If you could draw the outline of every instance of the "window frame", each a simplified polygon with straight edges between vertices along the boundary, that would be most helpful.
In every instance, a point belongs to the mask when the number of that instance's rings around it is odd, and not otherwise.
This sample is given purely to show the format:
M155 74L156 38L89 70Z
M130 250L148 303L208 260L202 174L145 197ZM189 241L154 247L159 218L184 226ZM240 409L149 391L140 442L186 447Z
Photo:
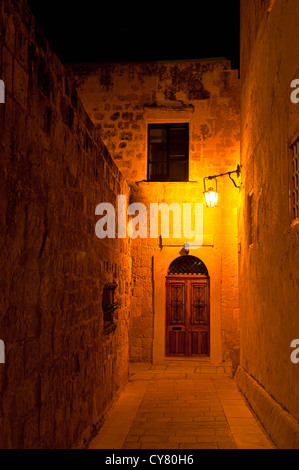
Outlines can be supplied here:
M189 131L190 129L189 122L155 122L147 124L147 182L173 182L182 183L189 182L189 154L190 138ZM186 165L186 179L182 180L170 180L170 155L169 157L170 149L170 139L169 137L171 128L180 128L184 127L187 133L186 152L186 160L179 160L182 162L184 161ZM155 128L160 129L166 129L167 135L167 139L166 143L167 147L166 163L167 165L167 174L164 180L161 178L157 179L150 179L150 165L156 162L150 162L150 145L152 144L150 141L150 130Z
M299 135L297 134L295 140L294 138L289 146L289 208L290 222L292 226L299 225L299 209L298 211L297 218L294 212L295 211L294 194L295 189L294 186L294 174L295 174L293 165L294 157L295 147L297 147L298 154L297 161L298 168L299 168ZM297 188L298 194L299 199L299 187Z
M248 206L247 205L248 222L247 220L248 226L248 246L252 246L255 242L255 229L254 222L255 206L254 193L253 188L248 194L247 202Z

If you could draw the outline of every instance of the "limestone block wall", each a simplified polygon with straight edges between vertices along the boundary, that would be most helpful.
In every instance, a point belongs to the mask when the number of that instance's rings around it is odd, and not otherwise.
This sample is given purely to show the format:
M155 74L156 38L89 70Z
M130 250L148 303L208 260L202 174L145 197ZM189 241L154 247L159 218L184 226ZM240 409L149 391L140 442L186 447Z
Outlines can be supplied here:
M290 201L290 179L289 174L290 152L289 147L298 136L299 104L292 103L290 97L292 80L299 78L298 7L296 0L268 2L269 10L259 11L257 2L243 0L241 20L241 77L242 81L241 148L244 182L241 201L239 227L241 248L240 261L240 313L241 335L241 366L269 395L298 421L299 417L298 398L299 394L298 365L292 363L290 359L292 340L299 337L299 319L298 315L299 295L299 225L291 224L289 205ZM267 424L269 432L279 445L284 437L280 427L275 428L273 415L260 418ZM254 244L249 245L248 195L253 191ZM255 39L248 42L248 36ZM255 400L251 403L255 409Z
M73 65L78 91L86 109L112 155L131 187L131 202L141 202L146 205L149 215L149 204L157 202L179 202L203 202L203 177L235 169L239 159L239 86L238 71L231 69L230 62L225 59L208 59L206 60L145 63L118 63ZM238 326L237 219L238 191L227 178L219 180L220 199L218 209L204 211L204 234L210 250L220 253L222 276L221 283L221 359L229 359L231 350L239 343ZM152 359L155 317L153 293L153 258L160 251L159 240L147 239L132 240L132 311L130 333L130 356L132 361L148 361ZM147 183L147 127L149 123L189 123L189 183ZM178 255L183 246L183 239L178 244Z
M71 65L75 75L79 94L89 115L100 133L111 154L126 179L130 184L147 179L147 124L158 122L190 122L189 181L200 180L207 170L212 171L234 166L239 157L239 88L238 71L231 69L230 61L223 59L206 59L208 60L141 63L116 63Z
M221 312L220 318L217 323L221 330L219 341L217 345L217 356L219 363L223 360L230 360L231 351L239 345L239 312L238 289L237 246L238 239L236 219L237 215L238 191L233 191L229 182L222 185L222 205L230 204L233 208L226 209L219 207L212 210L205 207L203 217L204 231L202 248L195 250L190 249L190 254L200 258L206 256L206 252L212 253L216 260L207 264L210 277L219 281L221 298L219 305ZM171 261L182 254L185 240L182 227L182 239L173 239L171 218L170 229L170 237L161 241L149 238L141 239L132 240L132 306L130 336L130 357L132 361L148 361L152 360L156 312L154 307L155 301L159 303L165 301L165 297L155 300L153 291L155 281L154 274L156 257L165 258L165 262L159 261L159 270L165 274L162 282L159 274L159 282L165 283L165 277ZM202 188L196 183L141 183L132 187L131 199L143 203L150 214L150 203L154 202L171 204L175 202L179 202L183 214L182 204L188 202L194 204L202 200ZM167 252L172 247L176 247L173 257L170 261ZM211 318L216 313L211 309ZM151 223L148 219L148 232ZM225 190L229 197L225 199ZM221 276L217 276L220 270Z
M6 103L0 105L0 241L1 263L0 337L5 343L5 364L0 364L0 448L68 448L83 445L100 423L107 408L117 393L126 383L128 375L128 325L131 271L128 240L111 240L109 244L99 240L95 235L95 206L103 200L115 204L117 194L128 194L128 187L84 109L69 74L51 51L43 34L24 1L13 2L4 0L0 4L0 75L6 86ZM110 335L103 335L102 291L104 283L117 281L116 299L119 303L117 327Z

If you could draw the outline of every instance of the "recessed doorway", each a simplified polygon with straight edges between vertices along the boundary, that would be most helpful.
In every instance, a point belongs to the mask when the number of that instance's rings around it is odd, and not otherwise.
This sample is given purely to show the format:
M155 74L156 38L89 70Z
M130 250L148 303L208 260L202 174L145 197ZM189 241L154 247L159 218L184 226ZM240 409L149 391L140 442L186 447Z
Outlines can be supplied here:
M166 278L166 357L210 357L210 284L209 275L206 266L199 258L188 255L178 257L170 264Z

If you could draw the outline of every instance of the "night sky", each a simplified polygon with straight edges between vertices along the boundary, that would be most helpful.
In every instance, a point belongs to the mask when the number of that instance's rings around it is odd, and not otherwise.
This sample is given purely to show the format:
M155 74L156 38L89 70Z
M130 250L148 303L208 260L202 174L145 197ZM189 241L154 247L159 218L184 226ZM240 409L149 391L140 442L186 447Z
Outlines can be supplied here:
M125 2L86 0L79 2L72 0L52 0L48 2L37 0L28 0L29 5L43 29L53 49L64 63L128 61L178 60L214 57L225 57L232 60L232 67L239 68L239 0L220 1L174 2Z

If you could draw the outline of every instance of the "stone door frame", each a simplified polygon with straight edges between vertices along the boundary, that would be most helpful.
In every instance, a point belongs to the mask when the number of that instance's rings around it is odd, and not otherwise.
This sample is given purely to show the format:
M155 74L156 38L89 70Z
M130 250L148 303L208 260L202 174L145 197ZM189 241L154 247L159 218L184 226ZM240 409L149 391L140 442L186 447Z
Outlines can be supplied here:
M166 357L187 357L195 359L206 357L210 358L210 283L209 276L200 274L183 274L179 275L171 274L166 277ZM184 307L184 323L172 324L170 321L170 295L171 285L178 285L182 286ZM192 285L201 285L204 289L206 297L205 310L206 321L204 324L194 323L191 322L192 316ZM183 333L184 341L180 344L184 346L184 351L176 352L172 353L169 351L170 347L170 334L175 335L176 339L176 346L178 346L178 340L177 335ZM192 354L192 334L196 334L196 338L194 346L198 348L198 352ZM202 333L205 337L206 352L202 352Z
M166 356L166 337L165 333L166 327L166 287L165 282L169 266L173 260L179 257L182 253L183 246L178 246L174 247L168 246L164 246L161 250L153 256L153 297L154 319L153 358L153 364L161 364L172 359ZM213 247L202 247L198 249L192 249L189 253L202 260L208 270L210 279L210 358L204 358L205 361L210 360L211 363L222 363L221 320L221 256L217 253ZM199 362L202 359L198 358Z

